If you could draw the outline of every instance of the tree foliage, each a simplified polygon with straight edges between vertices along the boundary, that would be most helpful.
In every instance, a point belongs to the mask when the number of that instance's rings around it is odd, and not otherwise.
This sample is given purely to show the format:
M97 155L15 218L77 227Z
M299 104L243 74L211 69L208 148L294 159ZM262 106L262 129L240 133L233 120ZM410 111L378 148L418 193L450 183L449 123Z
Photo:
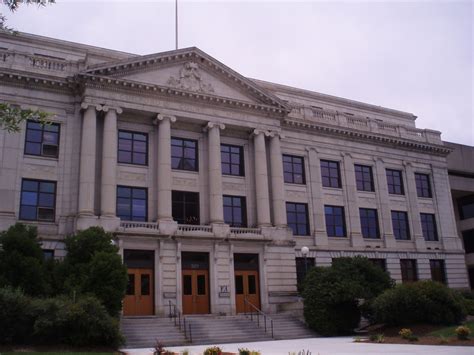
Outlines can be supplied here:
M353 258L342 258L334 259L331 267L316 267L311 270L305 280L303 293L304 303L304 315L307 324L317 332L323 335L335 335L350 334L358 325L361 314L360 299L364 299L365 303L370 303L372 299L385 290L393 286L393 282L387 273L370 262L367 258L358 256Z

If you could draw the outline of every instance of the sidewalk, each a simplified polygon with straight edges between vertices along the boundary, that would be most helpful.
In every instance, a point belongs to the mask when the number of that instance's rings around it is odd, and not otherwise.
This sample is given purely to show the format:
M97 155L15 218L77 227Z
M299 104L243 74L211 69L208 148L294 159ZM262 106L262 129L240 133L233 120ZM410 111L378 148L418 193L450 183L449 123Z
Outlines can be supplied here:
M219 345L223 351L235 352L238 353L238 348L246 348L260 351L262 355L287 355L290 353L297 353L303 350L311 352L311 355L350 355L354 354L395 355L417 354L418 355L449 355L453 354L460 355L474 355L474 347L465 346L437 346L415 345L383 344L376 344L354 343L352 337L333 337L331 338L318 338L272 341L249 343L213 345ZM180 352L184 350L188 350L190 355L202 355L204 350L211 345L199 345L197 346L183 346L166 348L176 352ZM153 353L153 349L123 349L127 354L134 355L149 355Z

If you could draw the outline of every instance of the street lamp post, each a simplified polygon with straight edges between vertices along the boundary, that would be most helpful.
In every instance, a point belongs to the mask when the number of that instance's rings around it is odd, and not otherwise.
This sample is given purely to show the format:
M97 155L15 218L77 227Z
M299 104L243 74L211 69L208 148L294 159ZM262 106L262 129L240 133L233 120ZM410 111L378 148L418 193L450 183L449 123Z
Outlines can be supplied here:
M302 254L304 258L305 270L305 277L306 277L308 269L307 264L307 256L309 252L309 248L305 246L304 245L301 249L301 254Z

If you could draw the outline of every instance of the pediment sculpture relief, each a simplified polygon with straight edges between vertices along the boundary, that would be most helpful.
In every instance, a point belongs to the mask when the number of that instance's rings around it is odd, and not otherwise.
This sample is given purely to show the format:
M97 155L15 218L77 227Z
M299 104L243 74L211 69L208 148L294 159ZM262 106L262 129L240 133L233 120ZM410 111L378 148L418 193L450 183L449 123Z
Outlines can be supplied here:
M186 90L198 92L213 93L215 88L209 83L203 83L202 79L198 64L194 62L186 62L180 72L180 77L178 78L171 76L168 80L167 84L173 87Z

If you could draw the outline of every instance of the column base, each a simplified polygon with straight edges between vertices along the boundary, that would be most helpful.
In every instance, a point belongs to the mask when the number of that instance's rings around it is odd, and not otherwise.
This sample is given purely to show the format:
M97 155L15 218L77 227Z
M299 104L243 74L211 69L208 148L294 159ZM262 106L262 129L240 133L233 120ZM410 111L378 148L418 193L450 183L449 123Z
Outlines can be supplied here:
M321 246L325 247L329 245L328 237L325 231L324 230L322 231L315 231L314 235L315 241L315 245L317 246Z
M101 227L107 232L113 232L117 230L120 226L120 218L119 218L115 216L100 216L100 218L99 222Z
M227 238L230 234L230 227L228 224L222 223L211 223L212 231L214 235L215 236L219 238Z
M415 244L417 251L426 251L426 244L425 239L421 236L415 236L414 238Z
M384 246L387 248L395 248L396 246L396 242L395 238L393 234L386 234L384 237Z
M84 230L90 227L95 226L100 226L98 219L98 216L92 215L79 215L76 220L76 224L75 229L79 231Z
M350 240L352 248L353 247L362 247L365 245L364 240L361 233L352 233L350 236Z
M159 230L160 234L167 235L173 235L177 232L178 226L177 222L173 220L167 219L161 219L163 220L158 220L159 226Z

